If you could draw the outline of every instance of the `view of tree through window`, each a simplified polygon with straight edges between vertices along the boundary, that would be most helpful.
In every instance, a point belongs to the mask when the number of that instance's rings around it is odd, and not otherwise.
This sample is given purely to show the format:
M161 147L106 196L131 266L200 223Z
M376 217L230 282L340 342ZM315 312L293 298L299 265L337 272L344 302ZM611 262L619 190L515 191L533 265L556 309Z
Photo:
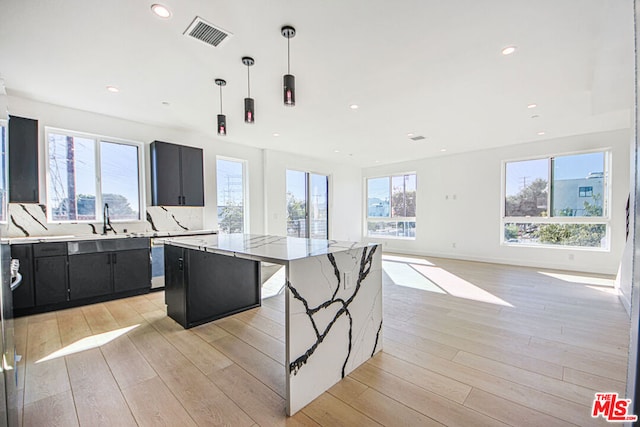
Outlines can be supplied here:
M551 157L542 159L507 162L505 166L505 176L504 191L505 196L504 229L504 239L505 243L524 244L538 244L606 248L607 244L608 219L606 215L607 161L608 152L590 153ZM520 221L515 218L526 218L526 221Z
M218 158L216 171L217 181L217 201L218 225L220 233L245 233L245 215L244 202L245 198L244 189L244 161Z
M88 136L49 132L48 139L48 202L51 221L92 221L101 220L104 204L108 204L111 221L124 220L140 220L140 185L139 170L140 164L139 149L137 145L105 141ZM101 163L96 163L97 154Z
M384 177L372 178L367 179L367 226L368 236L405 237L415 238L416 217L416 174L404 174Z
M328 175L292 170L286 170L287 225L287 235L291 237L306 237L320 239L328 239L328 208Z

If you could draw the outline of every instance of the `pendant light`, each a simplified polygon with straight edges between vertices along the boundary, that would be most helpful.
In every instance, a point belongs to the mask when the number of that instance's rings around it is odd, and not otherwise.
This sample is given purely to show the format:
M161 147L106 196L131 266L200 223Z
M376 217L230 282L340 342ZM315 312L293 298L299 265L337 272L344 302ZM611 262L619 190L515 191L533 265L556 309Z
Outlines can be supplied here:
M287 73L283 77L283 81L284 103L285 106L295 106L295 78L290 72L290 39L294 37L296 33L295 29L290 26L283 26L281 29L281 33L287 40Z
M247 66L248 92L247 98L244 99L244 119L245 123L252 124L254 123L255 117L254 99L250 95L250 67L254 65L254 59L250 57L242 57L242 63Z
M217 115L217 134L223 136L227 134L226 120L226 116L222 114L222 87L226 85L226 81L222 79L215 79L215 84L220 87L220 114Z

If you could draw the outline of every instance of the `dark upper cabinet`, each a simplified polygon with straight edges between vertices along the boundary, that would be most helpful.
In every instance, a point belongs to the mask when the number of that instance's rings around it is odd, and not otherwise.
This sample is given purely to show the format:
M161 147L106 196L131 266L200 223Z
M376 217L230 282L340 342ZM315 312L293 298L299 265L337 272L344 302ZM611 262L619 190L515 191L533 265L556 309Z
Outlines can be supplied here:
M153 141L150 147L151 153L152 206L204 206L203 153L202 149L158 141Z
M13 116L10 116L9 123L9 201L17 203L39 203L38 186L38 121L31 119Z

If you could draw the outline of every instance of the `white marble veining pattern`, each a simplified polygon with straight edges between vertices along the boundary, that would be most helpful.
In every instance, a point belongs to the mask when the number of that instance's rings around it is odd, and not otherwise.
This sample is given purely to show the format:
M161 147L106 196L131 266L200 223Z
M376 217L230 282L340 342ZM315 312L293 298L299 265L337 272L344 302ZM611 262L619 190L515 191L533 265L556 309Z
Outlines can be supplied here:
M316 256L369 246L369 243L345 242L332 240L312 239L265 235L239 234L221 234L216 235L181 237L163 239L167 243L186 248L231 255L257 259L263 261L285 262L298 259Z
M289 262L287 276L286 316L287 352L287 411L291 416L371 357L382 348L382 283L381 248L378 244L361 247L293 260Z
M98 235L102 233L102 219L89 223L85 222L75 223L51 223L47 222L46 206L38 204L10 203L8 211L9 215L8 228L5 237L13 238L17 237L79 235ZM152 232L179 232L203 229L203 209L199 207L171 207L149 206L146 212L146 219L142 221L129 221L125 222L111 221L116 234Z

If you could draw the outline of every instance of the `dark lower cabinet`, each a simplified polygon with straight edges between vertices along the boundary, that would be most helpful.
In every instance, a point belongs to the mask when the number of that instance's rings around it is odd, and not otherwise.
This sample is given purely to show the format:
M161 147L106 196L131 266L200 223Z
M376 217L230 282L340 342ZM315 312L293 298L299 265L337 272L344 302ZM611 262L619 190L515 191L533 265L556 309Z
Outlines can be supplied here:
M34 267L34 279L36 291L36 296L35 300L36 304L41 306L65 302L68 300L67 275L67 256L61 256L41 257L35 258Z
M13 304L14 310L24 309L34 307L35 303L35 298L33 274L33 265L32 244L17 244L15 245L11 245L11 257L18 260L20 264L19 272L22 276L22 283L12 292Z
M260 262L256 261L202 251L187 249L165 244L165 298L168 316L180 323L185 329L252 308L261 306L261 277Z
M96 253L73 255L69 255L69 290L70 300L76 300L91 297L106 295L113 292L111 272L112 268L111 261L111 252L105 253Z
M120 292L129 291L146 287L149 288L151 281L151 274L150 253L149 249L137 249L135 250L120 251L112 254L113 279L115 292Z
M112 239L88 241L38 243L11 245L12 257L20 259L20 271L23 277L23 282L14 292L14 314L19 316L55 310L149 292L151 284L150 241L147 237L134 240Z

